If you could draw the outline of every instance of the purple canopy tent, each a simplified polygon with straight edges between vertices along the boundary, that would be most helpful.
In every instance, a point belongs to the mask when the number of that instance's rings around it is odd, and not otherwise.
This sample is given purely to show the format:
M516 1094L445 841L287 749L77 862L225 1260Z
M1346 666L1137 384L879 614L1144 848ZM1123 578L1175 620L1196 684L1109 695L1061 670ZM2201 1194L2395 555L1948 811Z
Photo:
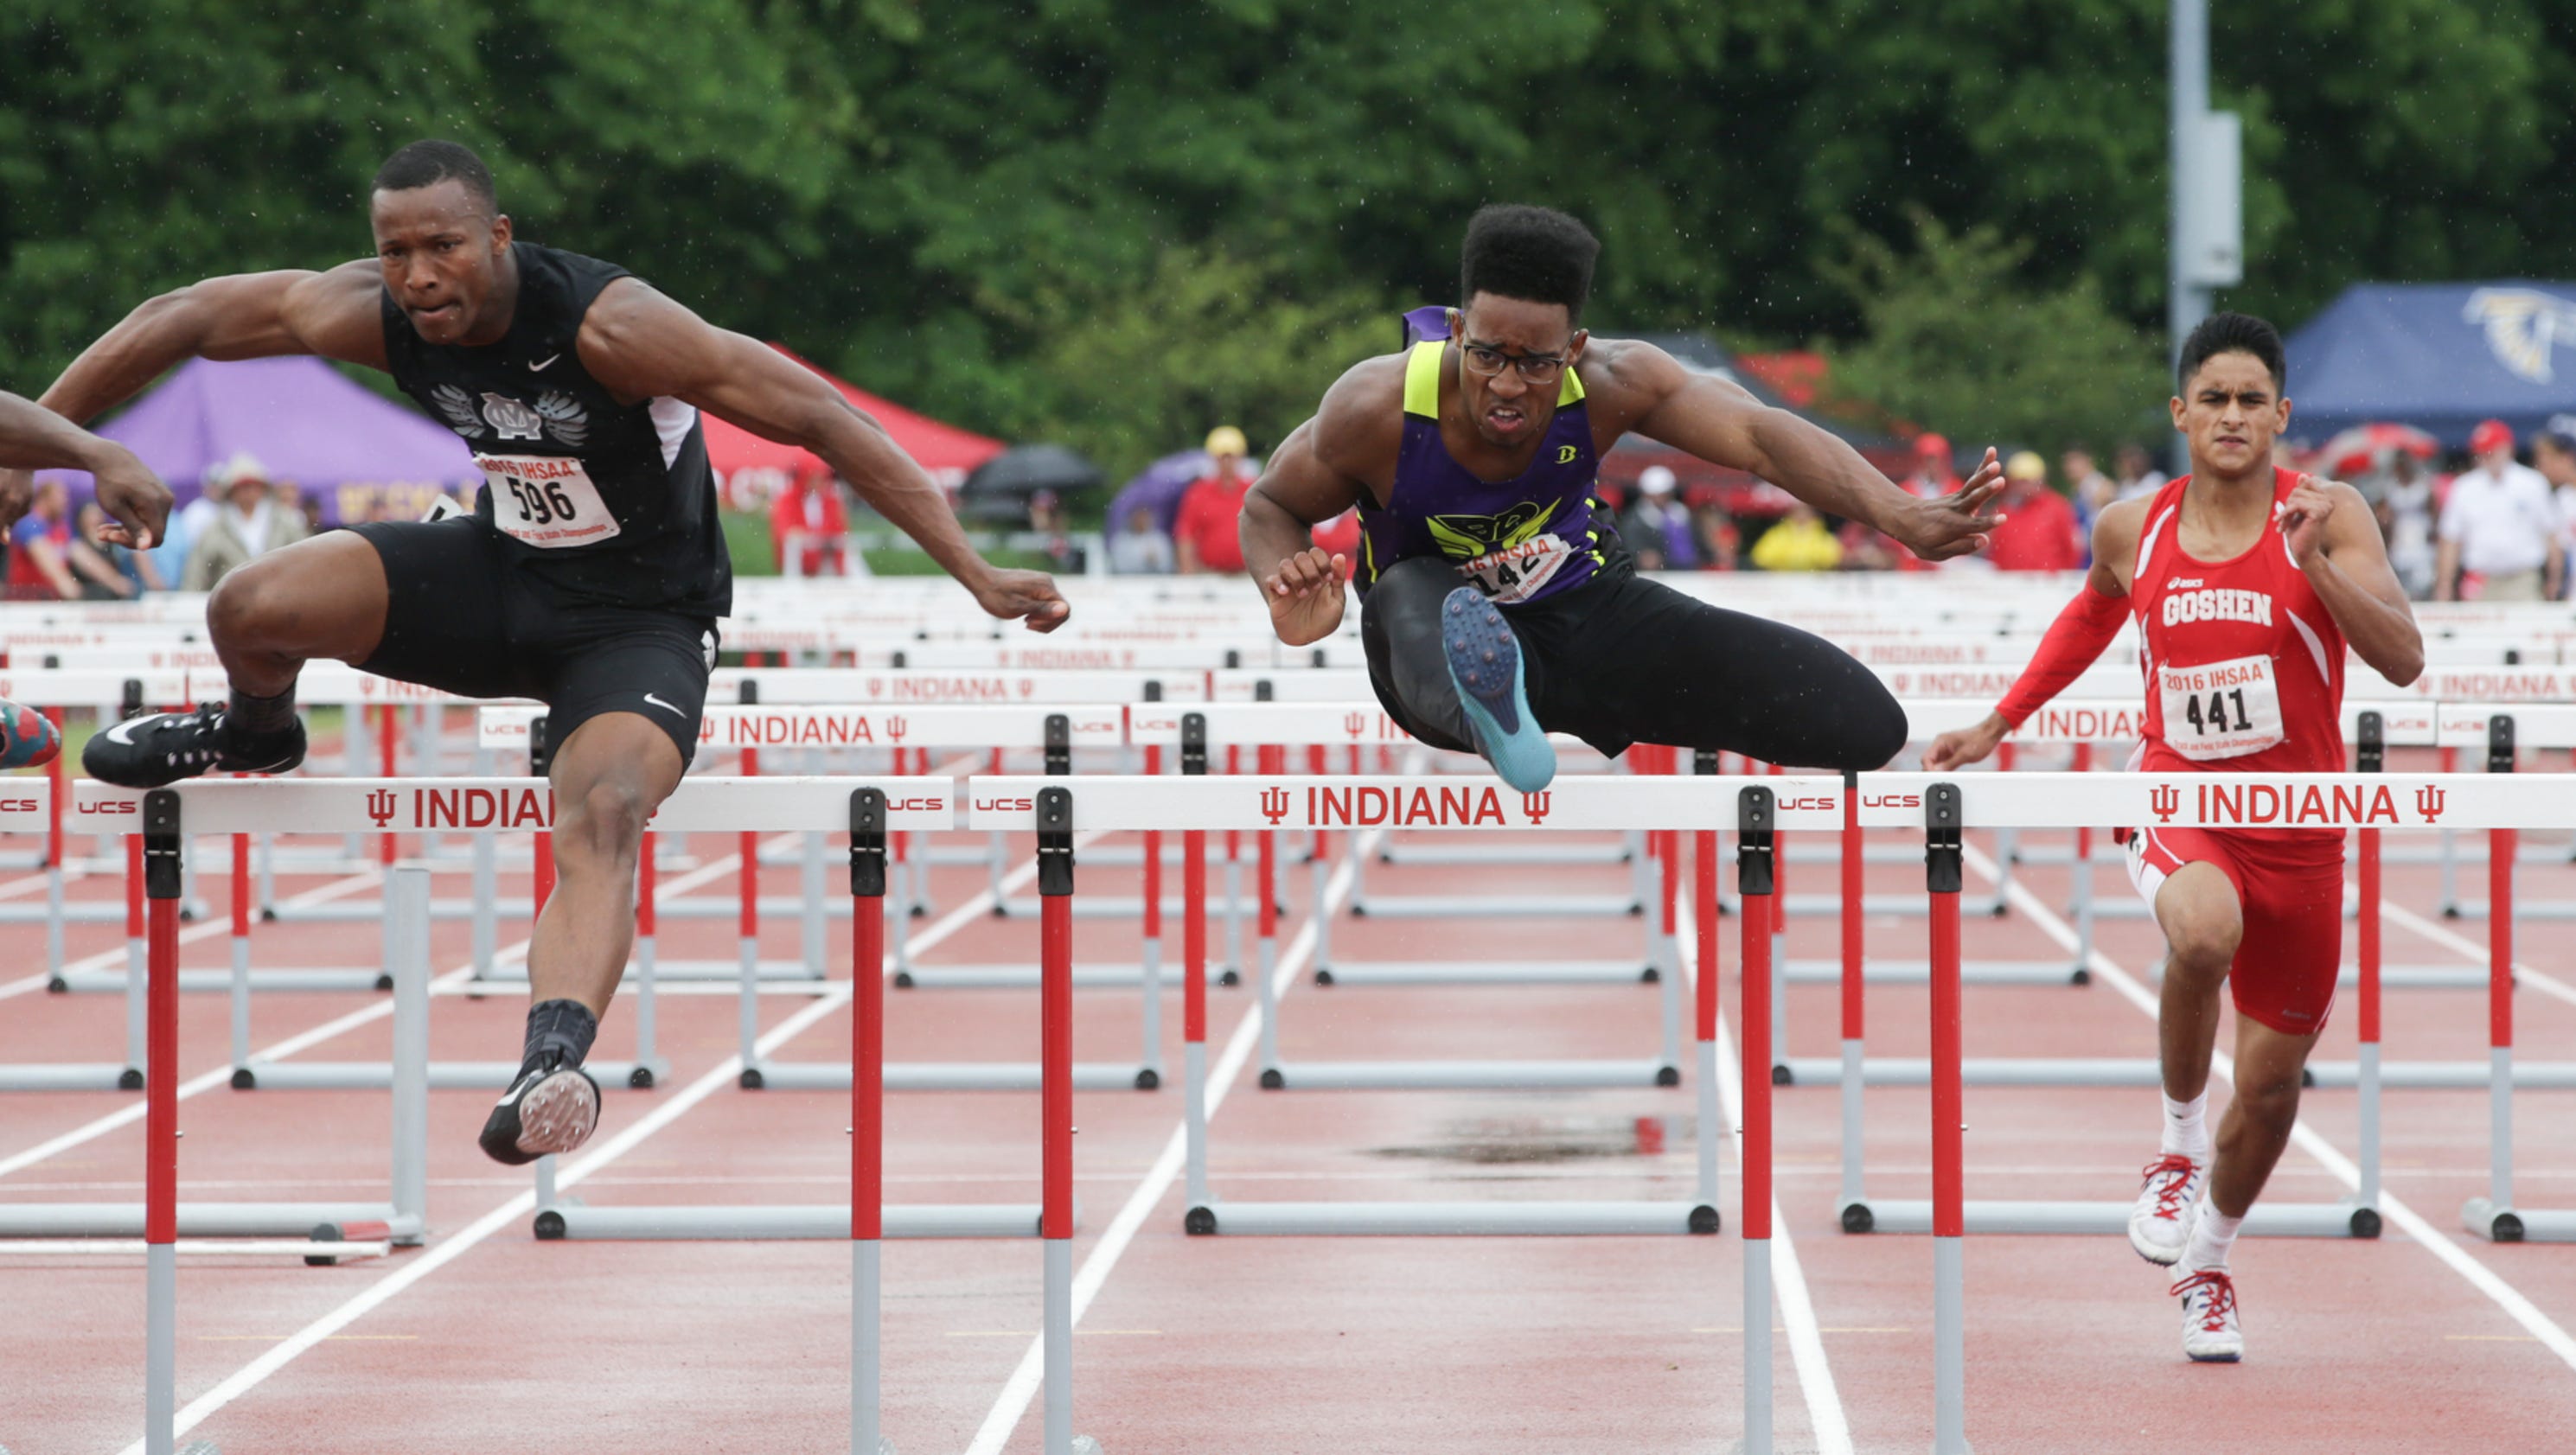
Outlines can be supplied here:
M128 446L169 484L181 505L198 497L206 469L244 451L260 461L276 482L296 485L320 505L325 523L378 518L417 519L433 494L470 492L482 480L463 441L446 427L369 391L316 357L282 357L230 362L191 360L98 431ZM86 473L54 471L78 497L90 490Z

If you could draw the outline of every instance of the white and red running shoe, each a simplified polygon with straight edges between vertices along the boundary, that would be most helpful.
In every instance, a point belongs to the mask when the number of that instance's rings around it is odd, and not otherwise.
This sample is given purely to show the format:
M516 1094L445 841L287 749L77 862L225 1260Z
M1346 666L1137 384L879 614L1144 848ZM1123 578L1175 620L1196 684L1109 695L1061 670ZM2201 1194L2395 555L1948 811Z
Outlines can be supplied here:
M2136 1252L2148 1262L2170 1267L2180 1260L2192 1228L2208 1164L2181 1153L2165 1153L2142 1169L2143 1180L2128 1223L2129 1240Z
M2170 1291L2181 1298L2184 1312L2183 1345L2187 1357L2194 1362L2240 1362L2244 1345L2239 1319L2236 1296L2230 1275L2222 1269L2208 1269L2192 1274L2175 1284Z

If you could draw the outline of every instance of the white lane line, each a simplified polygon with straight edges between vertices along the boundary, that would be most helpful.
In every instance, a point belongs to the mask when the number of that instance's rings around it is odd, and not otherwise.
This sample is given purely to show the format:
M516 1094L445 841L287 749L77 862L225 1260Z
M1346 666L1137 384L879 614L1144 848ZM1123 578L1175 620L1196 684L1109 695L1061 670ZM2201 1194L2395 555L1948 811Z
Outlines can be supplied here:
M2475 965L2486 965L2491 957L2487 948L2403 907L2383 902L2383 916L2400 924L2423 938L2452 950ZM2576 1005L2576 988L2552 976L2536 970L2516 959L2511 966L2518 983L2528 983L2542 994L2571 1005Z
M2576 1340L2492 1270L2469 1255L2458 1243L2426 1220L2383 1184L2378 1204L2383 1215L2504 1310L2506 1314L2575 1370ZM2294 1124L2292 1140L2350 1190L2359 1190L2359 1168L2301 1120ZM2160 1013L2156 995L2097 948L2088 963L2127 1000L2152 1019ZM2065 949L2076 949L2077 940L2070 927L2016 878L2006 889L2010 900ZM1965 849L1967 863L1989 881L1999 878L1996 863L1972 844ZM2233 1057L2221 1050L2213 1055L2213 1071L2233 1082Z
M1186 1154L1186 1115L1174 1128L1161 1153L1077 1269L1072 1290L1072 1323L1077 1326L1143 1223L1183 1171ZM967 1455L999 1455L1043 1383L1044 1339L1034 1338L969 1444ZM1257 1044L1259 1024L1257 999L1245 1009L1208 1077L1204 1116L1211 1124ZM1314 948L1316 915L1311 913L1275 963L1273 993L1284 996ZM1329 878L1319 914L1328 915L1347 899L1356 864L1383 836L1382 829L1350 845L1351 852Z
M0 1159L0 1178L9 1175L144 1118L149 1107L140 1097L116 1111L41 1144ZM359 1009L254 1053L254 1059L283 1059L357 1027L391 1015L394 1001L387 995ZM663 892L678 894L731 870L739 861L739 854L723 857L669 882ZM217 1086L229 1086L232 1069L227 1053L225 1064L182 1083L175 1095L185 1101ZM455 991L471 978L471 964L437 976L430 986L433 995ZM529 941L523 939L495 952L496 963L524 956ZM228 923L196 927L228 934ZM781 835L774 843L797 839L795 835ZM287 903L312 902L310 894ZM372 880L375 870L359 879ZM112 952L121 959L124 950Z
M304 892L282 902L282 907L299 907L328 902L379 882L380 871L371 869ZM65 964L63 973L70 974L122 967L128 952L123 944ZM230 921L228 913L181 930L178 943L186 945L230 934ZM51 971L0 986L0 1001L44 988L51 984Z
M1775 1193L1771 1205L1774 1293L1810 1421L1817 1455L1852 1455L1855 1449L1847 1415L1822 1340L1822 1333L1786 1216ZM1731 1027L1721 1009L1717 1034L1718 1089L1733 1135L1727 1140L1735 1155L1740 1190L1743 1172L1742 1069ZM1696 980L1696 922L1689 896L1680 896L1676 905L1676 947L1682 969L1685 1007L1693 1005Z
M185 1407L176 1418L175 1432L183 1435L303 1354L416 1284L516 1220L534 1212L535 1193L523 1191L268 1350ZM737 1052L558 1174L558 1192L578 1185L645 1142L718 1089L736 1084L743 1065ZM840 982L835 992L801 1008L754 1042L755 1053L765 1058L836 1009L847 1006L853 992L849 982ZM966 924L985 917L994 897L988 886L908 942L915 954L935 946ZM1008 874L1001 886L1005 894L1035 877L1034 860ZM145 1455L145 1441L138 1439L120 1455ZM893 975L893 958L886 957L883 974ZM781 835L782 840L801 839L801 835Z

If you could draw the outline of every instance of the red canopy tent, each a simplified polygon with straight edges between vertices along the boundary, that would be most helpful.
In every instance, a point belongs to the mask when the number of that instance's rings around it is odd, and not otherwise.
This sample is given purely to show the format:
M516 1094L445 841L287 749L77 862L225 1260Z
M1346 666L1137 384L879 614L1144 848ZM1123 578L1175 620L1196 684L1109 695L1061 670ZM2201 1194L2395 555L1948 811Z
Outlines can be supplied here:
M1004 451L1005 443L951 426L873 395L829 374L775 341L770 346L827 381L848 400L880 422L896 442L944 486L955 486L969 470ZM737 508L750 508L782 489L791 480L805 473L829 474L829 466L807 450L769 440L709 414L703 421L707 450L724 499Z

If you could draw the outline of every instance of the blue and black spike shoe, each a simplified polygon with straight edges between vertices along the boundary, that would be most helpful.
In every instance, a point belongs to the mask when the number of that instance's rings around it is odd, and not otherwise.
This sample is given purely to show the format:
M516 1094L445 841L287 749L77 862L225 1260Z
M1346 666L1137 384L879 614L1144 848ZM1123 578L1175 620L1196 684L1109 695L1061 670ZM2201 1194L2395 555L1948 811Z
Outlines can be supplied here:
M1521 656L1516 638L1502 614L1474 588L1462 586L1447 595L1441 612L1442 640L1448 670L1482 754L1508 785L1527 793L1548 787L1556 767L1555 751L1530 711L1526 699Z

